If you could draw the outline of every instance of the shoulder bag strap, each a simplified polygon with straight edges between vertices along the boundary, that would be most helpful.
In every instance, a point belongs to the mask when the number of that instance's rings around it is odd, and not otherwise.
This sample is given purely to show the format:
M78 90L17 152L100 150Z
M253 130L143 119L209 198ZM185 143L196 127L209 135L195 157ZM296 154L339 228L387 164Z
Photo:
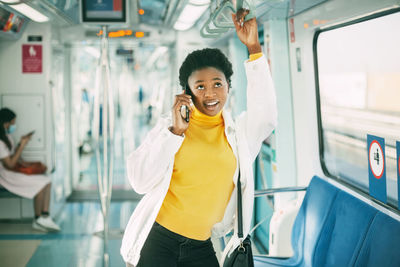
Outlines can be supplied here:
M237 182L237 199L238 219L238 236L239 238L243 238L243 227L242 208L242 194L240 178L240 168Z

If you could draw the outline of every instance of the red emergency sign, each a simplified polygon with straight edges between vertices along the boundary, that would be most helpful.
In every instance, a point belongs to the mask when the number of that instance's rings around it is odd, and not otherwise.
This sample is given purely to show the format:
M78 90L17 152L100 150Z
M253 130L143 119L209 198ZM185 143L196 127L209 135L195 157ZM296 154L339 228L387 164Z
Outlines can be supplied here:
M43 58L42 51L42 45L22 45L22 72L25 73L42 73Z

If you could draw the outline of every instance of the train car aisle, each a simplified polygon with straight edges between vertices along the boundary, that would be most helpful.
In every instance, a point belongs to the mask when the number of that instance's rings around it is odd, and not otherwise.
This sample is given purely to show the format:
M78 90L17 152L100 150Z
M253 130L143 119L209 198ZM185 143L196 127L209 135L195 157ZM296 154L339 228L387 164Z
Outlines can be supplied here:
M58 233L43 233L33 230L31 226L31 221L16 222L0 222L0 256L3 267L50 267L54 266L65 267L81 267L102 266L103 258L103 240L101 236L98 232L102 230L103 221L100 208L100 204L95 202L75 202L71 203L67 203L62 212L56 219L57 223L62 227L62 231ZM110 208L110 237L109 244L110 266L125 266L119 252L122 236L122 232L131 214L136 206L137 202L112 202Z

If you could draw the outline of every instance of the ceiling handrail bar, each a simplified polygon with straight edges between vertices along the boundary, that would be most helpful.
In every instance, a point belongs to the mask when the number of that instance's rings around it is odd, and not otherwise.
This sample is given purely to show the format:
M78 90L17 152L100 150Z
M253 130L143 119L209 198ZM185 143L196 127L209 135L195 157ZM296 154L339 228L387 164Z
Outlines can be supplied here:
M255 17L255 10L254 6L251 1L252 0L240 0L236 2L236 7L230 2L232 1L226 1L215 11L215 15L213 19L213 22L216 27L221 28L234 28L234 25L230 17L226 17L223 12L226 9L230 10L233 13L237 13L237 9L238 10L242 8L247 8L250 12L245 16L244 20L247 21ZM222 16L223 17L225 21L221 21L217 19L221 17Z
M224 32L218 33L210 33L207 31L207 27L208 25L207 20L206 22L202 27L200 31L200 35L204 38L217 38L221 36Z
M301 186L299 187L291 187L275 188L267 189L255 190L254 196L255 198L273 194L278 193L289 192L306 191L307 189L307 187Z
M246 15L244 20L247 21L255 17L254 7L251 2L251 0L240 0L236 2L236 9L230 0L225 0L222 4L217 6L214 12L210 12L210 16L203 25L200 30L200 35L205 38L217 38L221 36L225 33L231 28L234 28L234 25L230 17L227 17L226 13L236 13L240 9L244 7L249 9L249 14ZM211 11L211 5L210 8Z
M213 23L212 21L214 18L219 7L218 5L213 13L210 6L210 16L201 28L200 33L201 36L205 38L217 38L221 36L224 33L228 31L228 29L223 29L219 28L213 29L210 27L210 24Z

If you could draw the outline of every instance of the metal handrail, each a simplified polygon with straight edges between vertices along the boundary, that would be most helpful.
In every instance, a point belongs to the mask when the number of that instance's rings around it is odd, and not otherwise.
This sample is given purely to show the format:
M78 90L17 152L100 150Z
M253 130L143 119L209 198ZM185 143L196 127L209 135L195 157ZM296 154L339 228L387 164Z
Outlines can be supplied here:
M227 28L220 28L216 27L213 23L207 23L209 24L205 24L205 28L208 33L216 33L220 34L228 32L229 29ZM211 28L211 25L214 25L214 28Z
M113 175L113 163L114 115L114 104L110 80L109 51L107 35L107 27L103 25L102 29L103 33L101 41L101 55L96 75L96 92L94 110L95 110L94 114L93 137L96 145L95 149L96 157L97 173L98 187L104 226L103 232L104 242L104 262L103 266L108 267L109 265L108 243L109 239L109 210L111 199ZM102 115L103 152L103 163L101 166L101 156L99 144L100 102L100 91L101 87L103 97L102 106L103 110Z
M231 20L230 22L231 18L226 18L224 15L223 11L226 9L230 10L232 13L236 13L237 9L234 8L233 4L229 1L225 1L222 6L215 10L214 15L212 20L215 26L219 28L233 28L235 27L232 21ZM227 22L221 22L216 19L222 16L225 18Z
M239 9L243 7L244 2L249 8L249 13L245 17L245 21L249 20L255 17L255 13L254 8L250 0L241 0L236 2L236 9L230 1L226 0L221 6L216 8L210 15L209 19L205 22L200 31L200 35L205 38L217 38L228 31L230 29L235 27L230 17L228 18L224 15L223 11L226 9L230 10L232 13L236 13ZM222 16L227 22L223 22L217 20ZM212 23L214 27L210 27Z
M255 190L254 195L255 198L258 197L269 195L277 193L289 192L306 191L307 189L307 187L283 187L281 188L275 188L267 189Z
M215 13L214 13L210 15L210 17L202 27L200 31L200 35L205 38L217 38L221 36L224 33L228 31L228 29L221 29L217 28L215 29L211 29L210 26L211 23Z
M249 12L250 13L245 16L244 21L247 21L255 17L255 13L253 3L252 5L251 0L238 0L236 3L236 7L234 7L232 3L229 1L224 2L224 3L221 7L216 10L216 13L213 19L213 22L216 27L223 28L235 28L235 27L230 17L226 18L223 14L224 9L229 9L231 12L236 13L239 9L243 8L243 4L246 4L247 7L249 7ZM216 20L221 16L223 16L226 20L228 22L223 22Z

